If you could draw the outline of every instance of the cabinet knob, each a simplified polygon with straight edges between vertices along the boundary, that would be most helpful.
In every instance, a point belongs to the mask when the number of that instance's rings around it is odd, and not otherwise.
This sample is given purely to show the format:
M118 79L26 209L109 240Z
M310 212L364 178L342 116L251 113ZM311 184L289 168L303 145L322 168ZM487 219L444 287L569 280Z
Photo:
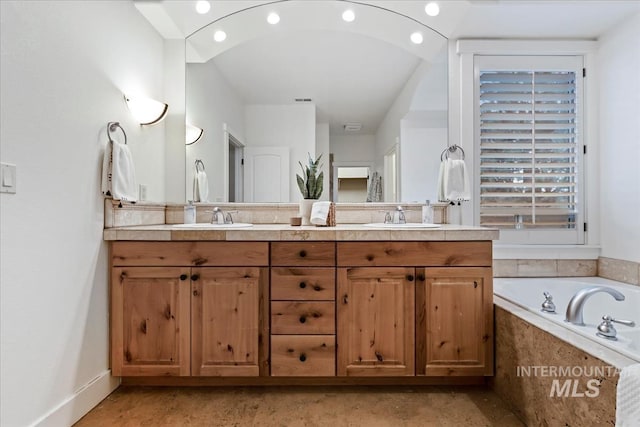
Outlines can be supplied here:
M299 359L301 362L305 362L306 360L306 355L307 354L304 353L300 354Z
M197 281L199 279L199 275L198 274L194 274L191 276L191 280L193 281Z
M299 256L303 258L307 256L307 252L305 250L301 250L299 253Z
M181 274L180 276L180 280L183 281L184 281L188 278L187 274Z
M299 287L302 289L306 288L306 284L304 281L299 283Z
M197 297L199 294L198 290L193 290L193 296Z
M305 323L306 322L306 318L305 316L301 316L299 319L300 324L301 323Z
M414 281L414 276L409 274L409 275L406 276L406 279L411 282Z
M474 288L477 288L478 284L478 282L476 281L474 281Z

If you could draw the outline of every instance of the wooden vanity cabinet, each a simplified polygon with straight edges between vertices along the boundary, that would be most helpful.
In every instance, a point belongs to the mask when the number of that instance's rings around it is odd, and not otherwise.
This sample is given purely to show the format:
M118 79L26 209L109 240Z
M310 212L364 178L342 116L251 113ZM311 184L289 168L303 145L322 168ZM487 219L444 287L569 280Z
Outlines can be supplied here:
M137 242L121 241L112 243L111 314L111 361L113 376L249 376L268 375L268 319L263 318L268 311L268 242Z
M399 267L355 267L355 268L338 268L338 361L337 370L339 376L414 376L414 361L415 319L414 312L415 300L414 269Z
M114 376L184 376L190 374L190 293L189 268L173 267L114 267L111 274L111 367Z
M271 250L271 377L328 377L335 376L336 329L335 314L335 242L272 242Z
M417 324L416 338L418 345L416 354L418 375L437 376L487 376L493 374L493 307L492 270L488 267L467 267L463 268L431 268L419 269L418 276L425 279L418 282L416 290Z
M337 248L338 278L338 375L357 376L380 375L456 376L476 376L493 375L493 361L492 243L487 241L443 242L386 242L339 242Z

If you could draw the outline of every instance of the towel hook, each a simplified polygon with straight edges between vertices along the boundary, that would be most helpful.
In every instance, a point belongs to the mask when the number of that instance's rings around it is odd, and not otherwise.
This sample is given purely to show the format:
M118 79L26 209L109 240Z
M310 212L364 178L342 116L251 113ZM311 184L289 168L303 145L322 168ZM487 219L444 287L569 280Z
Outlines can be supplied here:
M202 171L205 171L205 167L203 161L199 159L196 159L195 161L195 165L196 171L197 171L201 170L199 168L200 165L202 167Z
M126 133L122 127L119 123L120 122L108 122L107 129L107 131L109 142L113 143L114 142L111 136L111 132L114 132L119 128L122 132L124 136L124 143L126 146L127 142L127 137Z
M449 158L450 153L452 154L459 150L461 153L461 159L464 160L465 158L465 153L461 146L455 144L448 147L442 152L440 157L442 161Z

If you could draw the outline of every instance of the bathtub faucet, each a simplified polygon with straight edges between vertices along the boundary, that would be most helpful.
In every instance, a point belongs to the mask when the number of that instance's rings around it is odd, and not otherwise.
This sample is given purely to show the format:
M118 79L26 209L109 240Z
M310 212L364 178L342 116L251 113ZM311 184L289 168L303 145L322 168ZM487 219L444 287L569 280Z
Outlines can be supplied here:
M581 289L570 299L566 312L566 321L576 325L584 326L583 317L583 308L588 298L594 294L603 292L612 295L617 301L621 301L625 300L625 296L620 292L612 288L604 286L594 286Z

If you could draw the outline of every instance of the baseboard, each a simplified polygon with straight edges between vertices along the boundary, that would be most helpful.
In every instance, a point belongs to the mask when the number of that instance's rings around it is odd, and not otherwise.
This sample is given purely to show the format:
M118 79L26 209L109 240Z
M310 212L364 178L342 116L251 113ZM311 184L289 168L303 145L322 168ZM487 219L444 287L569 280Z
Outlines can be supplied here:
M71 426L98 404L119 386L120 382L120 377L112 377L110 369L103 372L95 378L77 390L48 413L33 423L32 427L50 427Z

